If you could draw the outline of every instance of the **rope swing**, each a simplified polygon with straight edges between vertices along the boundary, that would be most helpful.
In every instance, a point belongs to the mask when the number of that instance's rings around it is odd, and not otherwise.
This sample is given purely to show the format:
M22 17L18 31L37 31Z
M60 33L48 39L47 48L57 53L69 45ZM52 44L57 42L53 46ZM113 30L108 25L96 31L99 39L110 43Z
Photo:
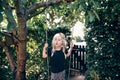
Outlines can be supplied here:
M48 25L47 20L47 14L45 10L46 20L46 26L45 31L46 39L46 43L48 43L47 39L48 41L48 27L47 29ZM48 67L47 72L48 73L47 76L48 80L49 80L49 57L47 57L47 69Z
M70 67L71 67L71 55L70 55L70 60L69 60L68 80L70 78ZM71 31L72 32L71 35L72 35L71 37L71 40L70 41L73 39L73 31L74 31L74 27L72 28L72 31ZM71 53L72 54L72 53Z

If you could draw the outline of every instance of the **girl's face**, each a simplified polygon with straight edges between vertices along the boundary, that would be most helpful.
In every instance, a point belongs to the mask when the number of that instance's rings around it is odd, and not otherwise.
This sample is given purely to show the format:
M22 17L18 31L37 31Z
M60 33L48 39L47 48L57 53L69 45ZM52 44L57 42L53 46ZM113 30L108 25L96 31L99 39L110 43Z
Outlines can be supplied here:
M62 45L62 39L60 35L57 35L54 40L54 45L57 47L61 47Z

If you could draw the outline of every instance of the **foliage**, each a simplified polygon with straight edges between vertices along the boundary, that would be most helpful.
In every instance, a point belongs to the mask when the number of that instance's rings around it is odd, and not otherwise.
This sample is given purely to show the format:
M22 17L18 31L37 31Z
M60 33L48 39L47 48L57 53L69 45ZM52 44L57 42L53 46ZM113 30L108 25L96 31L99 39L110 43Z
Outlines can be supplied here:
M33 20L28 22L29 29L28 30L28 40L29 38L27 45L28 57L26 67L27 71L26 69L27 74L27 78L30 80L41 78L44 78L46 74L46 70L44 69L46 69L45 64L46 64L44 60L42 58L42 53L41 55L42 49L43 41L42 41L44 37L43 33L44 34L45 34L44 25L45 24L44 21L44 17L41 17L41 19L38 15L38 17L33 18Z
M2 1L0 0L0 21L1 23L3 19L2 12L3 10Z
M0 80L11 80L13 75L11 72L11 70L9 66L8 60L4 51L3 48L0 47ZM11 52L15 52L15 49L12 47L10 48ZM15 59L15 55L13 53L12 55L14 56L14 60Z
M119 59L120 54L120 50L119 46L120 42L120 25L120 14L119 16L120 8L119 4L120 6L119 0L114 0L116 1L110 0L97 0L96 3L98 4L95 4L100 6L98 7L92 6L91 2L88 2L87 7L89 10L87 11L92 11L93 7L97 13L99 17L99 19L97 18L92 19L93 16L94 18L94 15L91 15L91 17L86 16L86 21L87 21L86 25L87 29L86 33L87 51L87 62L88 69L86 73L86 80L96 80L95 78L93 79L89 78L93 76L91 76L91 71L95 71L99 77L99 80L118 80L120 76L120 57ZM90 18L90 20L87 19Z
M83 42L83 41L80 36L75 36L74 38L76 42Z
M3 51L1 47L0 49L0 77L1 75L0 79L6 79L6 76L4 75L7 75L6 72L9 72L8 69L5 68L5 65L8 63L6 61L4 52ZM4 61L4 65L3 63Z
M87 79L90 80L99 80L99 76L98 73L93 70L90 70L89 73L89 75L87 75Z
M15 29L17 28L17 24L16 24L16 21L15 18L16 18L16 15L15 14L13 14L13 7L10 6L13 6L13 4L11 4L12 1L10 0L9 1L5 1L5 0L3 1L3 0L0 0L0 22L4 22L4 25L2 25L2 29L5 29L6 30L7 29L7 31L11 31L14 28ZM7 22L5 23L5 21ZM5 25L5 26L4 26Z
M48 22L50 23L50 27L59 26L64 25L68 25L69 28L73 27L77 21L85 22L84 21L84 17L85 19L84 14L83 9L82 11L83 6L80 5L83 3L78 0L73 1L75 2L70 3L68 2L62 3L58 5L50 6L46 11L47 14L48 12Z

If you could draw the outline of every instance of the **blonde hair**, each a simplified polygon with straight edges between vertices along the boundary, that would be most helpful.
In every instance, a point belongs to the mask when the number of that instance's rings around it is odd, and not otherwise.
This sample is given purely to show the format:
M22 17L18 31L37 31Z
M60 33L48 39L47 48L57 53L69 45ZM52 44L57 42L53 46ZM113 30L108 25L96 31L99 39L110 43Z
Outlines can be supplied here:
M57 33L53 36L52 43L52 55L50 56L52 56L55 50L55 48L54 41L56 37L60 36L62 40L62 50L65 54L65 50L67 43L65 36L63 33Z

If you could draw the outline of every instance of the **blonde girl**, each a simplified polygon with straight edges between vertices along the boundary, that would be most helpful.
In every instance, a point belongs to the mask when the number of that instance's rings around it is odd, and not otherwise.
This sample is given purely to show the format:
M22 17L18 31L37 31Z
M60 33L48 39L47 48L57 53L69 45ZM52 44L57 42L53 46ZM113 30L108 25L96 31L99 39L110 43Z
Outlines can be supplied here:
M48 43L44 43L46 44L44 45L42 54L43 58L51 57L50 58L51 72L51 80L65 80L65 66L64 62L65 64L65 59L70 56L73 46L73 44L71 41L70 46L70 47L68 51L66 49L67 42L66 41L65 35L62 33L56 33L53 38L52 41L52 48L48 49L48 51L46 51L48 47ZM45 53L48 52L47 54Z

